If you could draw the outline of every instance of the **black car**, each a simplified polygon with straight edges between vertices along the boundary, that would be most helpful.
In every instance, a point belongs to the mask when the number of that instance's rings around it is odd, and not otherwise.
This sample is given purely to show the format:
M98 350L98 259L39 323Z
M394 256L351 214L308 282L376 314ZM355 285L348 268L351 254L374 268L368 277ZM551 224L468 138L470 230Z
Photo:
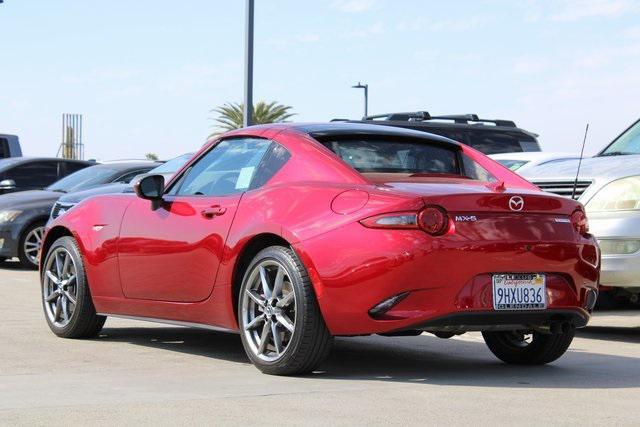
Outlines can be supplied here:
M31 268L37 268L37 259L46 223L53 205L64 193L83 190L109 183L127 183L137 175L147 172L157 166L157 162L143 161L145 162L115 162L95 165L79 171L66 177L43 190L37 190L17 192L0 196L0 258L5 259L17 256L24 267Z
M406 128L440 135L468 145L487 155L500 153L517 152L542 151L537 140L538 135L517 127L513 121L507 120L492 120L479 118L477 114L451 115L431 116L428 112L420 111L418 112L392 113L364 117L362 120L357 121L337 119L333 121L345 121L355 123L361 123L376 124Z
M59 198L51 210L51 220L56 218L72 208L81 201L87 198L104 194L125 193L127 192L134 193L133 186L129 183L111 183L84 190L66 194ZM163 164L158 166L149 172L151 174L160 174L165 176L167 182L188 160L192 158L194 153L187 153L167 161Z
M94 162L56 158L15 157L0 159L0 194L27 190L42 189L65 177L82 169L97 164Z

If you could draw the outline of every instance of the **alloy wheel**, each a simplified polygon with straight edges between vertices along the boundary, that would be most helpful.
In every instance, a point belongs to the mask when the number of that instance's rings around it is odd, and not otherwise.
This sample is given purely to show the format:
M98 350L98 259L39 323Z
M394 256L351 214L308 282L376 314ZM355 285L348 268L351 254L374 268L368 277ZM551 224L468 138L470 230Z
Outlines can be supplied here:
M242 331L254 355L262 360L270 362L277 360L285 353L295 332L296 305L295 296L295 289L284 266L275 260L263 260L252 269L243 293L241 307Z
M65 327L70 321L77 304L77 271L75 263L70 253L64 247L59 247L54 250L48 258L44 269L43 288L43 294L45 310L47 316L50 322L57 327Z
M24 253L30 262L37 266L38 263L38 256L41 248L44 235L45 227L43 226L39 226L29 231L24 240L23 247Z

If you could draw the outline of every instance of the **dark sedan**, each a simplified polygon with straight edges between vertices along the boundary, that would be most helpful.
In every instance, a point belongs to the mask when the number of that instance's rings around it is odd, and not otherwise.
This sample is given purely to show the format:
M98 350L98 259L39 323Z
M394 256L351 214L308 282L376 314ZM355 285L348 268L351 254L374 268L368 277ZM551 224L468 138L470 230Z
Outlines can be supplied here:
M97 195L121 193L135 193L130 183L110 183L85 190L79 191L64 195L58 199L51 211L51 219L54 219L66 212L83 200ZM169 160L153 169L148 173L163 175L167 181L192 157L194 153L187 153Z
M95 162L55 158L19 157L13 157L11 158L0 159L0 194L37 189L42 189L71 174L90 166L95 165Z
M65 193L84 190L108 183L128 183L136 175L147 172L155 167L159 163L147 161L137 161L135 162L117 162L95 165L81 170L66 177L43 190L23 191L0 196L0 260L14 257L18 257L22 265L27 268L37 268L37 259L45 225L52 207L57 200Z

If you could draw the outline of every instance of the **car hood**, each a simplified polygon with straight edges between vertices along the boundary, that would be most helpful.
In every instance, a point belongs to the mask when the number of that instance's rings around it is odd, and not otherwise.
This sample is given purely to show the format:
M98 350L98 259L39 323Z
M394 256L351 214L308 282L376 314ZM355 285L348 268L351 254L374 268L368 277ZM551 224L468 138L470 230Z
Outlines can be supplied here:
M4 194L0 196L0 210L21 208L19 209L44 207L51 205L63 195L63 193L44 190L31 190Z
M60 203L76 204L85 199L94 196L106 194L110 194L128 192L126 190L133 191L131 184L113 183L109 184L103 185L86 190L70 193L65 195L59 199Z
M586 179L604 178L608 181L634 175L640 175L640 155L622 155L618 156L609 156L584 158L580 167L579 178ZM570 180L575 179L579 160L568 160L534 167L522 172L522 176L531 181L550 180Z

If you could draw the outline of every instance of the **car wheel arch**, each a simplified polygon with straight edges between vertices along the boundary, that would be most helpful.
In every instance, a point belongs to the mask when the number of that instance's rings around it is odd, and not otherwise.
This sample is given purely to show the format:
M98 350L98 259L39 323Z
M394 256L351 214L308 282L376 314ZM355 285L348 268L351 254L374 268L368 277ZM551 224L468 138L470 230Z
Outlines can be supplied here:
M39 261L40 267L42 270L42 264L44 260L45 256L41 256L47 253L52 244L58 239L62 237L67 236L73 237L73 233L67 228L63 226L55 226L46 233L44 242L42 244L40 260Z
M244 272L256 255L262 250L271 246L283 246L291 249L298 257L303 265L307 270L310 276L317 297L317 289L315 269L308 263L310 260L298 251L294 245L282 236L277 234L265 232L253 236L245 243L237 256L232 275L232 290L231 294L234 319L237 320L237 312L239 297L239 293L242 283Z

